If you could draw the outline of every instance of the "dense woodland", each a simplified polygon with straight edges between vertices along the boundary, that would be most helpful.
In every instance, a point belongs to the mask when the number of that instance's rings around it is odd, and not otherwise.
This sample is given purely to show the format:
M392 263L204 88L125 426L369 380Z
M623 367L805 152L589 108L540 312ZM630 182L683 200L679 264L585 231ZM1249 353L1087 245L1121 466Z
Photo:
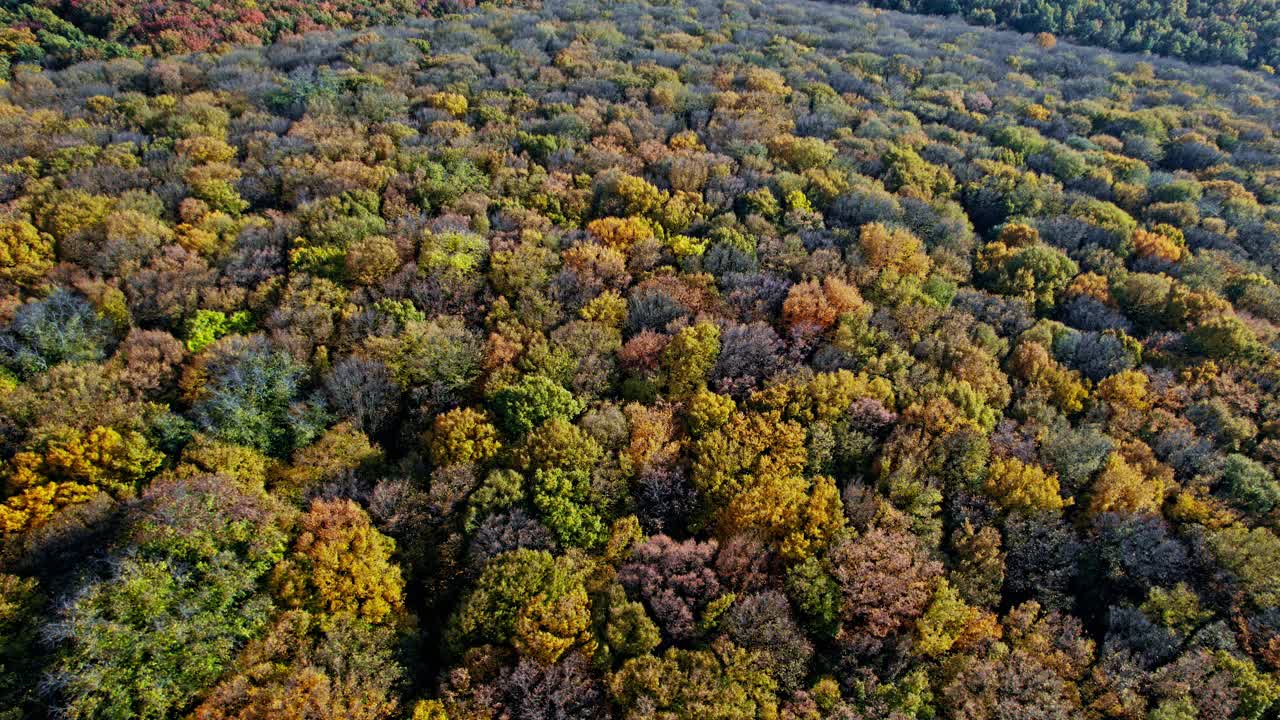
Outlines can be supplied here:
M149 0L0 0L0 78L6 78L13 63L32 63L58 68L80 61L222 50L237 46L267 44L281 38L318 30L361 29L376 25L390 25L406 19L436 15L474 5L473 0L226 0Z
M1275 0L856 0L876 7L913 12L962 16L973 23L990 26L997 25L1026 32L1057 33L1081 43L1131 52L1148 52L1208 63L1223 63L1263 68L1272 74L1280 63L1280 3Z
M15 60L0 103L0 719L616 720L1268 720L1280 709L1280 82L1259 72L1120 55L939 18L829 4L751 0L593 3L552 0L536 8L488 6L373 30L310 33L212 54L106 58L58 69Z
M185 0L0 0L0 77L5 77L12 62L32 62L57 67L85 60L223 50L238 45L257 45L313 30L360 29L473 8L475 0ZM1057 34L1083 44L1131 52L1153 53L1197 62L1242 65L1273 73L1280 64L1280 0L934 0L828 0L908 12L960 16L977 25L1002 27L1023 32ZM536 6L539 0L516 0L515 5ZM507 5L513 0L488 0Z

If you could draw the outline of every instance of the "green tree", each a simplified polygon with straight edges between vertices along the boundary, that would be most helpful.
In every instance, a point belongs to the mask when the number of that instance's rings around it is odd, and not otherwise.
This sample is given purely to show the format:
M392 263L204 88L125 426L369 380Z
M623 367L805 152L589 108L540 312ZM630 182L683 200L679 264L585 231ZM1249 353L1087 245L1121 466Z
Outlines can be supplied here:
M515 437L522 436L545 421L554 418L571 419L583 411L583 404L566 389L543 375L527 375L514 384L505 386L493 394L490 403L504 431Z
M285 539L278 525L278 509L262 491L244 488L221 476L201 476L153 485L131 518L128 542L104 577L92 579L77 591L50 629L61 642L60 657L52 677L62 699L58 710L71 718L135 717L158 718L180 714L223 673L239 645L261 633L269 619L272 605L260 582L283 555Z

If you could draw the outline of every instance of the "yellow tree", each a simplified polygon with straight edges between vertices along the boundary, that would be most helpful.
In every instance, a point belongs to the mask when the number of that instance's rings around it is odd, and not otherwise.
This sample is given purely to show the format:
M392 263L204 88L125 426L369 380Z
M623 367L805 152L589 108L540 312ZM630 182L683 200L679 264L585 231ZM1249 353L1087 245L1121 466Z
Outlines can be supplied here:
M494 458L502 448L497 431L483 412L464 407L451 410L436 417L429 435L429 445L432 461L438 466L469 463L483 464Z
M1025 463L1014 457L997 457L992 460L983 490L1007 510L1037 510L1058 511L1071 501L1062 499L1059 490L1059 482L1056 474L1047 473L1039 466Z
M54 241L50 235L41 232L31 223L22 220L0 221L0 280L7 280L23 285L29 285L39 282L54 265Z
M20 532L46 522L59 510L66 506L86 502L99 492L107 492L118 498L131 494L137 484L160 467L164 456L151 447L144 436L132 430L121 432L109 427L100 426L87 431L64 427L53 429L39 446L17 453L10 462L9 485L18 491L0 507L0 526L7 532Z
M696 442L693 478L713 521L726 533L755 531L777 542L784 555L795 558L802 557L827 544L844 523L841 501L833 479L823 476L807 478L803 473L807 460L804 428L794 421L784 421L776 411L735 413L724 426L709 433Z
M1141 450L1146 446L1138 446L1136 441L1126 444L1120 452L1112 451L1092 487L1089 506L1090 513L1094 515L1107 512L1150 513L1159 512L1171 477L1160 471L1154 458L1141 458ZM1144 465L1156 471L1150 474L1144 471Z
M373 624L393 623L402 618L404 611L404 582L399 568L392 559L396 543L373 527L367 514L351 500L314 500L309 512L300 519L301 531L289 555L275 567L272 578L277 597L286 605L310 611L321 617L321 623L338 614L348 614Z

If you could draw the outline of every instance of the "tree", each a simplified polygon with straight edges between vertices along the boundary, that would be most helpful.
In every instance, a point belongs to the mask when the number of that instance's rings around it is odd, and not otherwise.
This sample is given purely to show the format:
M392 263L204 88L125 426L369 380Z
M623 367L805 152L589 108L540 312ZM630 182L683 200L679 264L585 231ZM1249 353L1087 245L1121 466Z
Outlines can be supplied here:
M1250 512L1261 513L1270 512L1280 501L1280 486L1276 482L1270 470L1260 463L1246 456L1236 453L1227 456L1223 472L1223 481L1230 496Z
M829 276L820 282L812 280L792 286L782 308L783 320L792 331L811 328L822 330L829 328L842 315L859 311L865 306L856 289L838 278Z
M530 485L531 497L544 522L562 544L575 547L597 547L607 539L607 526L599 511L592 504L591 476L588 471L580 468L569 468L551 467L535 469Z
M45 233L41 233L34 225L24 220L10 220L0 223L0 279L23 285L34 285L39 283L54 265L54 249L53 238Z
M229 317L222 311L201 309L186 321L184 331L186 349L190 352L197 353L206 348L219 338L230 333L243 334L251 330L252 324L248 313L243 311L236 313Z
M1280 561L1280 540L1270 530L1260 527L1250 529L1237 524L1210 533L1208 537L1209 547L1216 559L1257 607L1274 607L1280 600L1280 582L1271 571L1275 562Z
M608 601L602 609L603 616L601 620L603 626L601 651L611 658L628 658L646 655L658 647L661 643L660 630L648 616L642 603L628 599L624 590L619 584L611 587L608 596Z
M430 320L422 320L420 315L405 322L402 331L393 336L373 336L364 341L369 355L383 362L401 388L419 389L443 405L455 400L466 392L479 374L482 354L481 342L460 319L448 316Z
M1046 347L1038 342L1024 341L1019 343L1008 359L1010 370L1018 374L1029 383L1044 390L1055 406L1067 413L1076 413L1083 409L1085 401L1088 397L1088 389L1079 372L1064 367L1053 358Z
M1228 359L1245 358L1257 351L1258 343L1255 334L1237 318L1233 316L1225 316L1210 319L1198 325L1187 334L1187 343L1193 351L1212 359Z
M1004 163L980 159L976 164L981 179L967 183L963 189L962 196L965 207L977 230L983 232L998 226L1011 218L1020 216L1033 217L1040 214L1045 204L1046 198L1052 187L1033 173L1025 171Z
M1037 234L1024 226L1006 225L996 240L983 247L979 252L974 268L983 285L998 293L1022 297L1035 302L1038 308L1045 310L1054 307L1057 294L1066 288L1079 271L1077 264L1061 251L1035 241ZM1030 243L1025 243L1028 236L1033 238Z
M797 422L782 422L776 413L737 413L722 427L697 440L694 446L693 480L713 521L726 532L756 531L777 542L783 553L797 559L826 545L845 522L842 507L833 479L822 476L807 478L803 473L807 460L804 431Z
M740 598L725 616L721 624L724 631L734 644L749 651L758 651L767 658L766 666L780 690L785 692L797 688L808 673L808 666L815 649L795 620L785 595L777 591L767 591Z
M884 180L886 188L892 192L909 193L927 199L950 196L955 191L956 185L955 179L947 168L934 165L922 159L915 151L908 147L894 146L884 155L885 171Z
M830 549L827 559L831 574L842 594L840 614L844 624L840 637L845 642L853 644L883 640L920 617L930 602L942 569L940 564L931 559L913 536L876 528L859 537L843 539Z
M1079 684L1093 659L1093 643L1083 638L1078 622L1051 613L1042 615L1036 603L1026 603L1012 609L1003 622L1005 647L995 646L983 657L967 657L959 661L957 671L940 691L940 708L951 716L968 720L997 717L1020 717L1029 714L1059 720L1075 717L1082 712Z
M1166 489L1165 481L1159 476L1148 478L1140 468L1131 463L1119 452L1112 452L1108 457L1093 486L1090 496L1089 510L1091 514L1110 512L1157 512L1163 502Z
M64 289L58 289L45 299L29 302L18 309L7 329L0 333L0 362L24 377L44 371L60 363L83 363L101 360L105 355L106 347L111 339L109 323L96 313L86 300Z
M938 584L928 607L916 623L916 651L928 657L937 657L945 654L958 645L970 644L985 637L999 637L999 630L994 616L967 605L960 597L958 592L943 578Z
M220 439L254 448L270 454L281 455L302 444L315 432L315 415L307 416L307 407L297 404L306 369L285 352L275 347L263 335L248 336L229 336L209 348L189 370L184 382L192 399L192 415L197 427Z
M376 437L398 410L401 393L386 365L379 361L353 355L345 358L336 364L324 378L323 384L326 402L340 417L349 418L367 435Z
M981 607L993 607L999 603L1005 574L1004 554L1001 549L1001 538L998 529L988 526L976 530L968 520L953 534L952 543L957 561L950 574L950 580L955 589L966 602Z
M122 433L112 428L99 426L87 431L64 427L49 428L41 444L13 455L8 483L16 492L0 506L0 528L6 533L18 533L46 524L60 510L70 505L87 502L101 491L120 499L131 496L141 481L159 469L164 459L163 454L154 449L140 433L130 430Z
M583 405L567 390L543 375L528 375L516 383L502 388L492 396L491 404L504 430L511 436L520 437L547 420L554 418L571 419L582 411Z
M44 599L36 579L0 572L0 639L0 692L0 700L8 707L3 717L21 718L24 710L36 707L35 688L41 660L38 644L39 614L43 609Z
M716 364L721 351L721 334L719 328L710 323L699 323L678 331L662 352L662 362L670 395L677 399L687 397L704 388L712 369Z
M713 541L705 543L690 540L678 543L665 535L656 535L634 549L632 558L618 570L618 580L631 596L641 598L665 635L675 642L685 642L698 636L700 616L721 594L721 585L711 565L719 545Z
M773 680L758 668L757 655L722 641L705 650L668 649L661 657L645 656L629 660L609 678L610 693L628 720L643 720L669 717L675 720L693 720L700 717L709 720L762 720L776 716L778 703Z
M448 635L451 646L458 650L485 642L505 643L514 641L522 652L544 661L553 660L574 644L584 645L589 642L590 609L582 582L584 568L578 567L569 556L554 557L546 551L519 549L496 556L490 561L450 621Z
M1057 476L1046 472L1037 465L1029 465L1014 457L997 457L992 460L984 486L984 491L1008 510L1027 510L1056 511L1068 504L1060 495Z
M502 448L496 430L483 413L470 408L455 408L435 418L429 437L429 446L433 462L439 466L454 464L474 464L483 465L492 459Z
M821 560L813 555L787 569L786 585L788 597L799 610L806 625L810 631L823 638L834 637L840 627L842 601L840 588Z
M711 378L718 392L742 396L782 368L783 343L772 326L762 322L754 322L746 325L733 325L722 331L720 352L712 371Z
M479 272L490 248L484 238L473 233L453 232L434 233L425 232L419 251L419 267L421 272L442 276L447 279L457 281L473 276Z
M265 717L293 719L316 718L323 720L381 720L392 716L398 707L395 689L405 671L394 659L394 629L365 623L347 614L334 615L325 624L327 629L319 632L316 619L304 611L294 610L281 613L263 635L246 646L227 675L191 713L196 720L248 720Z
M394 622L404 614L403 581L399 568L391 559L395 546L394 542L373 528L367 514L351 500L316 500L300 521L300 534L294 542L290 554L272 570L272 580L277 596L284 605L305 609L317 616L323 627L333 615L346 614L371 624Z
M372 286L377 285L389 278L400 266L401 262L395 242L384 236L374 235L355 241L346 252L344 259L346 276L359 285Z
M281 467L272 476L272 491L280 499L299 500L330 492L333 485L339 485L352 479L358 480L372 475L384 459L383 452L362 433L354 429L350 423L344 422L331 427L313 443L296 451L288 467Z
M836 150L827 142L817 137L797 137L788 133L771 139L768 144L771 154L798 171L828 165L835 156Z
M907 230L899 228L891 228L878 223L863 225L859 233L858 244L864 259L871 270L879 274L889 271L898 276L923 276L929 269L931 264L920 240Z
M268 622L272 605L259 583L284 553L285 539L277 524L278 507L260 490L246 489L222 476L207 475L153 485L131 512L127 546L116 557L108 573L79 587L50 629L63 651L51 678L61 697L59 711L73 718L122 717L160 717L182 712L227 669L239 644L260 635Z

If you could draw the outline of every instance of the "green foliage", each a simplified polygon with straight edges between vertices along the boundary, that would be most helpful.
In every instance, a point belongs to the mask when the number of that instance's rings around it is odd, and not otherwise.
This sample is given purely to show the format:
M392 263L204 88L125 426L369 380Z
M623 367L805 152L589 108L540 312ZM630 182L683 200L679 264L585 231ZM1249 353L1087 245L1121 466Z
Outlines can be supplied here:
M1251 512L1262 513L1270 512L1280 501L1280 487L1267 467L1249 457L1234 453L1227 456L1226 462L1223 472L1223 480L1230 496Z
M260 633L270 617L271 601L261 590L260 581L284 552L284 536L275 523L273 503L259 491L245 490L218 476L202 476L152 489L132 522L131 544L105 577L91 580L76 593L54 627L64 647L53 677L65 701L60 710L72 718L125 717L164 717L182 711L227 668L238 645Z
M46 370L60 363L83 363L103 359L110 336L110 325L82 298L60 288L47 298L30 302L18 308L6 332L0 335L0 361L21 375L29 375Z
M1201 3L1169 6L1157 16L1151 16L1146 5L1136 0L1105 2L1086 0L1050 3L1024 3L1011 0L962 0L950 3L931 2L927 0L875 0L871 6L904 11L952 15L959 14L972 23L985 26L998 25L1026 33L1039 33L1046 41L1038 41L1042 48L1053 49L1052 34L1062 35L1076 42L1131 52L1148 52L1182 58L1192 62L1217 63L1272 67L1280 66L1280 54L1276 50L1274 28L1270 21L1275 7L1271 1L1240 7Z
M185 332L186 339L185 344L188 351L199 352L210 345L219 338L230 333L246 334L252 330L252 321L248 312L241 311L228 315L220 310L198 310L187 322Z
M774 695L776 684L758 668L755 654L727 643L719 643L709 650L668 649L661 657L645 656L627 661L610 679L610 692L616 702L631 710L624 716L628 718L670 717L676 720L703 718L710 720L760 720L776 716L778 700Z
M591 480L588 472L579 469L567 470L552 468L535 470L531 483L531 496L534 504L541 513L545 523L561 544L576 547L596 547L606 539L608 529L600 515L591 505Z
M840 596L839 589L835 581L825 570L820 560L812 556L788 569L786 587L789 596L800 612L802 618L817 635L830 637L834 636L839 627Z
M3 573L0 577L0 699L6 709L0 712L0 717L20 717L23 709L37 706L35 687L38 681L40 653L37 634L44 599L39 590L39 583L34 579Z
M224 441L244 445L272 454L284 454L294 447L305 443L315 433L317 418L304 406L297 404L302 378L307 370L286 353L272 347L260 336L247 337L230 336L215 347L217 352L201 356L203 386L196 391L193 414L197 427Z
M565 599L585 598L582 582L582 570L567 556L555 557L544 551L519 549L498 556L490 561L450 621L448 635L451 645L456 649L487 642L504 643L522 638L535 639L541 623L544 629L567 620L572 624L584 618L544 616L543 611ZM589 608L578 606L575 611L589 613Z
M504 430L512 436L522 436L545 421L553 418L572 419L582 411L583 405L568 390L542 375L529 375L512 385L507 386L495 392L490 402Z

